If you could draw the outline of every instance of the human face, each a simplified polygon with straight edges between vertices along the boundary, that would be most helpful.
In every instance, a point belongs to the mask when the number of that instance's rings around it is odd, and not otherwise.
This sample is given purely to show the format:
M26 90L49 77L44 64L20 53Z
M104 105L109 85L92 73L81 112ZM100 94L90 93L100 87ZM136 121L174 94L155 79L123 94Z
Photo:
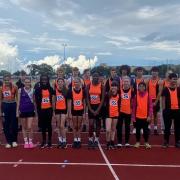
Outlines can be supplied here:
M41 80L42 81L42 85L47 85L48 83L48 78L45 76L43 76Z
M111 89L112 94L115 95L117 94L118 88L117 86L112 86Z
M122 84L123 82L123 87L125 90L130 88L130 79L128 78L123 78Z
M111 72L110 73L112 78L116 77L117 76L117 72L115 70L111 70Z
M64 84L64 81L61 79L59 79L57 83L58 83L58 87L61 88L63 88Z
M99 80L99 76L96 72L95 74L93 74L92 80L94 84L98 84Z
M73 77L78 77L79 75L79 71L73 71Z
M171 86L175 87L177 84L178 78L174 77L175 78L170 79L170 86Z
M146 89L146 87L142 84L141 83L138 87L138 89L140 92L144 92Z
M26 89L30 89L31 87L31 80L30 79L26 79L25 78L24 83Z
M7 76L6 77L5 76L3 80L5 85L8 86L10 85L11 77Z
M136 72L138 78L142 78L143 74L143 70L137 70L137 74Z
M58 70L60 71L57 71L57 74L58 78L63 77L64 77L64 72L62 70Z
M74 81L74 85L75 89L80 89L81 85L81 83L80 79L75 79Z
M157 78L159 74L159 72L157 71L152 71L151 74L152 74L152 78Z

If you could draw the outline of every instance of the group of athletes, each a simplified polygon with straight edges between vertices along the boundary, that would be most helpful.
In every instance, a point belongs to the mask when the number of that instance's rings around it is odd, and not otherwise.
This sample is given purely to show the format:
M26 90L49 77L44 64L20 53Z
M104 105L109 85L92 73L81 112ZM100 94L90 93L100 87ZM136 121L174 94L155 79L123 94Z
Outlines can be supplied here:
M18 121L21 122L24 141L24 148L34 148L33 139L33 121L37 117L42 134L42 142L39 148L52 147L52 120L56 120L58 148L67 148L67 140L66 135L68 126L72 127L74 139L72 145L73 148L81 148L81 136L82 126L85 131L87 125L89 133L88 144L88 148L94 148L98 146L102 121L106 132L107 149L121 148L122 146L129 147L131 124L133 124L133 132L136 136L135 148L139 148L141 134L143 134L145 149L151 148L149 141L150 130L152 134L151 124L153 124L153 133L158 136L158 112L162 113L162 120L161 125L164 135L162 147L167 148L169 145L169 138L171 133L172 121L174 121L175 147L180 149L180 88L178 84L178 78L177 74L171 71L167 72L165 79L159 79L159 67L151 67L151 78L143 78L144 67L136 67L136 76L133 80L130 76L130 67L126 65L122 65L120 71L119 77L115 68L111 68L109 78L105 78L100 72L94 72L91 74L89 69L84 70L83 76L80 77L79 69L76 67L72 69L72 77L66 80L64 70L61 66L57 70L57 79L51 84L48 75L42 74L39 81L33 86L30 78L26 76L14 85L9 74L4 75L2 84L0 88L0 116L2 120L3 128L7 143L5 146L6 148L17 147ZM123 123L125 126L125 141L123 141ZM115 143L115 137L117 133L117 143Z

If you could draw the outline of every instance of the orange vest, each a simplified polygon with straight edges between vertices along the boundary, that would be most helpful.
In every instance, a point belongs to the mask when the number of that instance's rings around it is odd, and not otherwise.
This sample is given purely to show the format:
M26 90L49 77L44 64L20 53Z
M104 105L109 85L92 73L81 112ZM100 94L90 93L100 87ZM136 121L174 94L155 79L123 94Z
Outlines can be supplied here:
M143 119L147 119L148 115L148 100L149 96L147 92L146 93L143 97L138 94L140 93L137 93L137 97L136 112L136 118Z
M50 100L50 95L49 90L42 90L42 97L41 108L43 109L47 109L52 107Z
M83 104L83 94L82 87L80 93L76 93L74 89L72 89L73 97L73 109L78 111L79 110L83 110L84 109Z
M84 79L84 82L86 86L90 85L91 81L90 79Z
M155 80L150 79L149 82L149 87L148 85L149 90L148 88L149 92L148 90L149 94L149 96L153 99L151 100L155 100L157 97L157 90L159 79Z
M96 85L90 84L89 95L90 93L90 104L100 104L101 100L100 98L101 94L101 83L99 83L99 84L95 86Z
M163 87L169 87L169 82L166 80L164 80L163 83Z
M15 99L15 97L16 89L14 85L12 85L12 89L7 88L4 84L2 87L2 92L3 100L7 101L5 100L10 101Z
M176 110L179 109L178 97L177 92L177 87L173 92L172 90L168 88L170 95L171 108L172 110Z
M112 96L109 101L109 114L110 118L117 117L119 116L119 106L118 105L119 95L118 94L114 97Z
M131 87L127 93L126 92L125 94L123 89L121 89L121 95L120 108L120 112L127 114L131 114Z
M63 97L62 93L60 93L56 88L56 109L59 110L65 110L66 108L66 100L64 96Z

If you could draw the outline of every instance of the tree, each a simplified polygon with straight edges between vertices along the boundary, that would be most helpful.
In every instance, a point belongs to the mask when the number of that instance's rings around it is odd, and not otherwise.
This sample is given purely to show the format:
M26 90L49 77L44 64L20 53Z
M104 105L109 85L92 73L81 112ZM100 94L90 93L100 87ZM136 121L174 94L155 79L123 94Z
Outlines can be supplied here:
M0 72L0 76L4 76L6 74L12 74L10 72L5 70L1 70Z

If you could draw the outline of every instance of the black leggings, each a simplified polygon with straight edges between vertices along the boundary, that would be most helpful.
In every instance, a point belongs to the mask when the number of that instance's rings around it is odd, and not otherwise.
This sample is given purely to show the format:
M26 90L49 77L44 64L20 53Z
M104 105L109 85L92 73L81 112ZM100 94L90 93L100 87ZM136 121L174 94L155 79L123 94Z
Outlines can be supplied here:
M141 129L143 129L143 135L145 142L148 142L149 135L149 131L148 127L149 123L148 124L147 119L140 119L136 118L136 141L139 142L140 142L140 138L141 134L140 133Z
M131 115L123 113L121 113L119 119L118 117L117 130L117 135L118 143L121 144L122 144L122 133L123 121L125 124L125 143L128 143L129 141L130 133L130 129Z
M165 128L164 133L164 140L168 142L169 144L170 131L172 123L172 119L174 119L174 123L175 137L175 143L178 143L180 140L180 120L179 122L180 114L180 110L164 110L163 112L163 116Z
M48 130L48 141L51 142L52 134L52 110L51 108L49 109L41 109L40 112L40 119L42 127L42 135L43 141L45 144L46 140L46 130Z

